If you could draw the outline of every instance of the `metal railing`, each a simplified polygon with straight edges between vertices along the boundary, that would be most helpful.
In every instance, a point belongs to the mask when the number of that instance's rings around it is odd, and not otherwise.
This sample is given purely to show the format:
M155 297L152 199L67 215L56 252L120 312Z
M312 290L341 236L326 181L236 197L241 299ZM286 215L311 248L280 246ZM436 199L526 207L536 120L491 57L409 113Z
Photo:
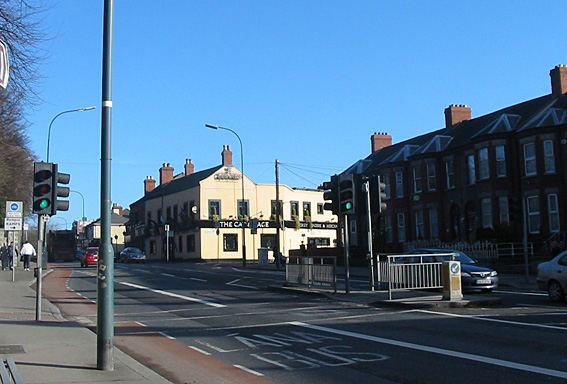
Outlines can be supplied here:
M314 286L325 287L333 287L335 294L337 291L337 264L335 256L299 256L289 258L286 265L286 282L289 284L306 285L310 288Z
M378 266L379 270L380 282L387 282L389 299L391 300L393 291L443 288L442 261L435 261L442 257L448 260L453 258L454 254L446 253L448 254L406 255L388 255L386 260L379 262Z

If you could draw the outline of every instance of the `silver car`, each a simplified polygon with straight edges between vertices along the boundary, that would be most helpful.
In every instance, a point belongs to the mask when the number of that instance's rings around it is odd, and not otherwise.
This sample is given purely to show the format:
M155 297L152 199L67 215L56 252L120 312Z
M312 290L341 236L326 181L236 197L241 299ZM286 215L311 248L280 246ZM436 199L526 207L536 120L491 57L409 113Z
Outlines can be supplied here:
M550 261L539 264L538 269L537 281L539 289L547 291L551 301L556 302L561 302L565 300L565 294L567 291L567 251L561 253L551 260Z
M132 262L141 263L145 263L146 261L146 256L143 251L137 248L131 247L127 247L121 252L120 253L120 258L121 262L126 263Z

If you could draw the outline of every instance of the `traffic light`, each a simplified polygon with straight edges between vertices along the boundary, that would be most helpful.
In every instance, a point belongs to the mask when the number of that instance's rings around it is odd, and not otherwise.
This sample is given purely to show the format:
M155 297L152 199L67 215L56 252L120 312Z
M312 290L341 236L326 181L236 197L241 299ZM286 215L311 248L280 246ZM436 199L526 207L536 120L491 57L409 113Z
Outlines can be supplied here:
M68 184L70 180L70 174L62 173L58 172L58 165L53 163L53 178L52 199L53 203L51 213L52 215L56 215L57 211L67 211L69 208L69 201L63 200L58 200L57 197L68 197L70 193L70 188L57 184Z
M351 214L355 213L355 193L354 178L352 174L340 174L339 177L339 214Z
M379 189L378 194L378 202L379 212L383 212L387 207L387 205L385 201L387 198L387 194L385 193L386 185L385 183L381 182L381 178L379 176L378 178L378 185Z
M323 209L331 211L335 214L339 214L339 184L337 175L333 175L329 181L323 183L322 187L325 191L323 195L324 201L330 201L324 203Z
M53 163L36 162L34 163L33 206L33 213L38 215L51 214L53 206Z

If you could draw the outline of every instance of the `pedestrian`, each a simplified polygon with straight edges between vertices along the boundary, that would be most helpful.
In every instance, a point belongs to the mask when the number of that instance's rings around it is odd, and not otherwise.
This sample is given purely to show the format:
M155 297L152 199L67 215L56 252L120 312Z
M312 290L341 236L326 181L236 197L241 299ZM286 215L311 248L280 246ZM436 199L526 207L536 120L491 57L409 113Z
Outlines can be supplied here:
M31 256L35 256L36 254L35 247L26 240L21 248L20 253L23 257L24 267L25 272L30 270L30 260Z
M17 259L17 253L18 253L17 249L15 245L12 241L8 247L8 252L9 264L10 270L12 270L14 265L13 259L14 261L14 255Z
M0 249L0 256L2 268L2 270L7 270L8 266L8 261L9 263L8 256L8 247L6 243L3 243L2 247Z

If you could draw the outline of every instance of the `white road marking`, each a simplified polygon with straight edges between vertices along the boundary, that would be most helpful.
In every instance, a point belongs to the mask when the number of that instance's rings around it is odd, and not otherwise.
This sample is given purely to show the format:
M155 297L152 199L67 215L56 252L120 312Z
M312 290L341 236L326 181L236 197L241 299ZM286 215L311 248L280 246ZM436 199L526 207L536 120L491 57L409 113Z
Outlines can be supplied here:
M506 320L497 319L480 316L473 316L445 313L423 310L418 310L419 312L438 315L443 316L452 317L465 318L483 321L516 325L538 328L552 329L554 330L567 331L567 328L563 327L559 327L541 324L536 324ZM566 315L563 312L562 315Z
M193 346L187 346L190 348L205 355L210 356L211 356L211 353L205 351Z
M264 375L258 372L247 368L240 365L234 365L235 367L243 370L247 372L261 377L264 376Z
M238 284L236 283L242 279L237 279L230 282L226 283L226 285L236 286L244 288L252 289L256 290L260 289L257 287L244 285L242 284Z
M223 308L227 306L225 305L211 302L200 299L194 298L189 296L185 296L165 291L161 290L158 290L143 286L126 282L117 282L120 284L124 285L143 290L151 291L152 292L166 296L168 296L184 300L198 303L218 308Z
M426 346L412 343L389 339L352 332L346 331L299 322L289 322L289 324L296 326L349 337L385 344L426 352L464 359L493 365L529 372L560 378L567 379L567 372L550 369L498 359L476 355L439 348Z
M206 282L208 281L204 279L194 278L190 278L190 280L192 280L202 282Z

